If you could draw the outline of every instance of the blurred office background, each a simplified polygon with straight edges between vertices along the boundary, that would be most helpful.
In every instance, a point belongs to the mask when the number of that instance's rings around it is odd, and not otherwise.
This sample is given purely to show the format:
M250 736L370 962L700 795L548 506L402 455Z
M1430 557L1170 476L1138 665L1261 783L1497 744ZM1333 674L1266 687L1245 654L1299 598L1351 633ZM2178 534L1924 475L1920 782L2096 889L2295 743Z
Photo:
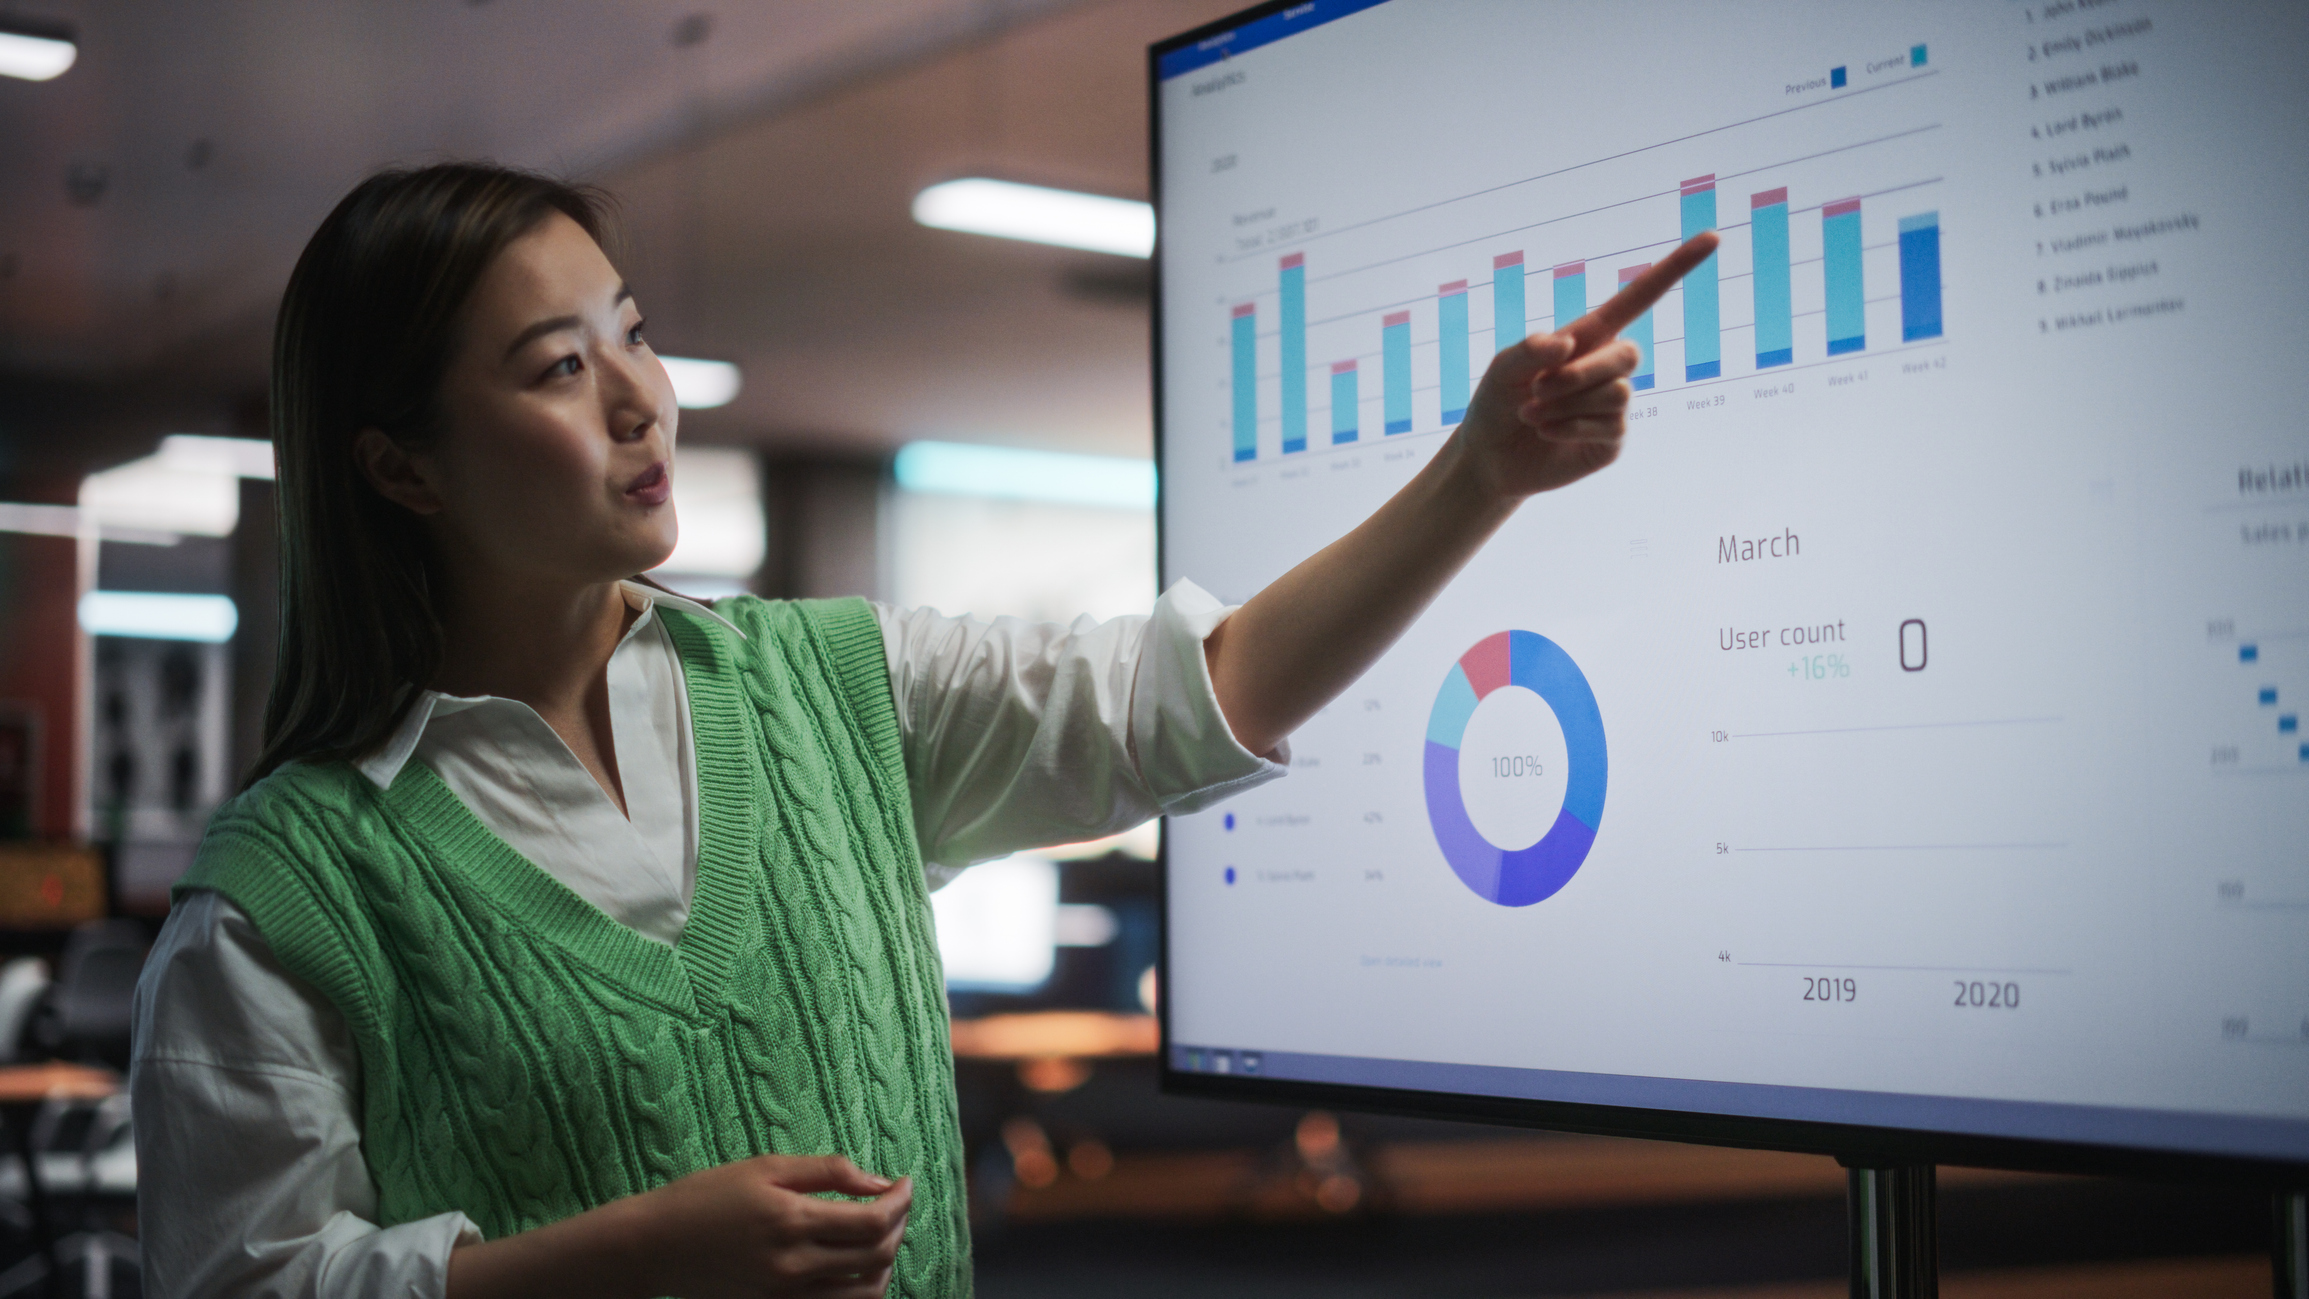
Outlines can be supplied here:
M596 181L623 200L627 271L687 405L675 480L684 540L660 578L691 594L861 595L960 612L1062 620L1146 611L1156 594L1145 213L1102 207L1050 217L1080 248L934 226L1019 218L973 178L1131 201L1148 198L1143 47L1238 7L1213 0L0 0L0 321L0 959L0 1294L38 1292L53 1252L66 1292L134 1294L134 1162L114 1073L126 1056L126 988L213 809L254 754L277 621L266 361L276 297L306 236L347 188L380 164L478 156ZM1153 1054L1159 895L1153 828L983 866L940 896L984 1295L1842 1294L1842 1175L1831 1161L1158 1097ZM2266 1200L2248 1192L1944 1170L1942 1224L1952 1295L2266 1294Z

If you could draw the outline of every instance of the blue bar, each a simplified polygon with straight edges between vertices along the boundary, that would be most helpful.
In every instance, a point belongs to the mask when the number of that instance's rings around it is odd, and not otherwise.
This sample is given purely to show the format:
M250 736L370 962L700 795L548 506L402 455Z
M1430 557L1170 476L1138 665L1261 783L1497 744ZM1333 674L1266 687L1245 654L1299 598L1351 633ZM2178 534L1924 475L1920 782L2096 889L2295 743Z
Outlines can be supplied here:
M1823 206L1823 230L1827 352L1831 356L1859 351L1865 348L1865 303L1862 261L1860 201L1855 197Z
M2261 687L2258 693L2258 703L2263 706L2275 706L2279 701L2279 693L2277 687Z
M1846 87L1848 80L1847 66L1840 65L1831 69L1831 89L1838 89Z
M1281 452L1286 453L1303 452L1307 446L1307 378L1305 308L1305 274L1303 254L1290 254L1281 259L1280 288Z
M1559 330L1584 315L1587 309L1586 279L1584 261L1559 265L1553 271L1553 328Z
M2239 662L2248 663L2256 662L2258 657L2257 644L2247 643L2239 645Z
M1331 378L1331 413L1332 441L1333 445L1356 442L1359 436L1359 409L1358 372L1353 361L1335 364Z
M1686 276L1682 284L1684 307L1684 350L1687 382L1720 377L1721 371L1718 257L1712 253ZM1685 241L1717 226L1714 174L1685 181L1681 187L1681 231Z
M1383 434L1390 435L1411 432L1412 415L1409 311L1388 314L1383 321Z
M1903 342L1943 336L1942 320L1939 233L1936 211L1901 218L1898 226Z
M1467 293L1467 281L1457 281L1440 287L1438 303L1441 425L1447 428L1462 422L1470 397L1470 378Z
M1639 349L1639 362L1630 380L1633 389L1646 390L1655 387L1653 311L1648 310L1622 332L1622 336L1636 343ZM1621 289L1650 269L1650 263L1623 268L1619 273L1618 280Z
M2293 734L2298 732L2298 714L2285 714L2278 717L2278 729L2281 734Z
M1787 191L1783 187L1753 195L1751 204L1752 280L1758 370L1793 362L1793 338Z
M1248 52L1254 49L1376 6L1386 0L1307 0L1285 10L1162 54L1158 62L1158 79L1167 80Z
M1236 307L1232 322L1233 457L1237 463L1253 460L1256 456L1256 424L1257 420L1256 379L1255 309L1250 303Z
M1523 340L1527 334L1523 254L1519 252L1494 256L1493 290L1495 323L1494 336L1495 353Z

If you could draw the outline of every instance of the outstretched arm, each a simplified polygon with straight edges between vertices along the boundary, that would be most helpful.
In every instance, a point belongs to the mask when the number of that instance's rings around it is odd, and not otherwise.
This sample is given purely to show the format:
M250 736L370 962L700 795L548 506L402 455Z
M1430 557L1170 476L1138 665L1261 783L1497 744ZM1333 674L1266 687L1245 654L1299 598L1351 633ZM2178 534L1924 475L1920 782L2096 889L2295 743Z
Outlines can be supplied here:
M1608 465L1619 453L1637 348L1616 336L1717 247L1710 231L1690 239L1603 305L1553 333L1532 336L1501 351L1490 364L1457 431L1419 473L1363 523L1259 592L1206 640L1212 683L1236 738L1254 753L1266 753L1361 676L1391 645L1527 496L1567 485Z

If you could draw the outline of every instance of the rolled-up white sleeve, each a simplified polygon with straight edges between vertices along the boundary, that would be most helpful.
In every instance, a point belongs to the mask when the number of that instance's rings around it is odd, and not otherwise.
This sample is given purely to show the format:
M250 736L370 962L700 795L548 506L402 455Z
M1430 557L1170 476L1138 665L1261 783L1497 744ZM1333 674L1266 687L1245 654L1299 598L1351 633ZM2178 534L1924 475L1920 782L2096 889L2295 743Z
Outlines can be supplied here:
M1204 650L1204 640L1235 610L1184 580L1163 593L1152 614L1058 626L1002 617L991 622L877 605L900 723L912 808L928 879L934 889L966 866L1025 849L1113 834L1162 813L1188 813L1287 772L1288 743L1267 756L1252 754L1235 739L1214 695Z
M154 1299L237 1296L297 1299L433 1299L445 1295L448 1258L456 1245L481 1239L466 1215L453 1212L379 1229L374 1188L360 1146L358 1055L341 1017L321 994L286 972L246 915L216 893L199 891L180 898L148 959L136 992L130 1089L136 1150L144 1294Z

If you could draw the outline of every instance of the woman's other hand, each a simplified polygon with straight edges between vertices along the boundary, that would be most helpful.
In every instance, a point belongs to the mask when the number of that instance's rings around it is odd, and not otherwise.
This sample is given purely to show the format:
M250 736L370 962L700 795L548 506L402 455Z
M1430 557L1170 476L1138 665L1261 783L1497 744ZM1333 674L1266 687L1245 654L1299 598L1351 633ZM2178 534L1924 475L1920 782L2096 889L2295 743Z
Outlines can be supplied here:
M526 1299L537 1296L637 1299L669 1294L691 1299L767 1299L772 1296L807 1295L820 1299L879 1299L885 1293L913 1197L911 1179L893 1180L864 1172L840 1156L799 1157L764 1155L709 1169L531 1232L456 1250L450 1257L448 1299ZM825 1191L857 1198L849 1200L820 1198Z
M639 1197L655 1266L645 1272L647 1294L676 1294L688 1299L743 1299L801 1293L833 1299L879 1299L885 1292L912 1201L912 1183L865 1173L841 1156L799 1157L765 1155L693 1174ZM864 1202L820 1199L820 1191L867 1198Z

